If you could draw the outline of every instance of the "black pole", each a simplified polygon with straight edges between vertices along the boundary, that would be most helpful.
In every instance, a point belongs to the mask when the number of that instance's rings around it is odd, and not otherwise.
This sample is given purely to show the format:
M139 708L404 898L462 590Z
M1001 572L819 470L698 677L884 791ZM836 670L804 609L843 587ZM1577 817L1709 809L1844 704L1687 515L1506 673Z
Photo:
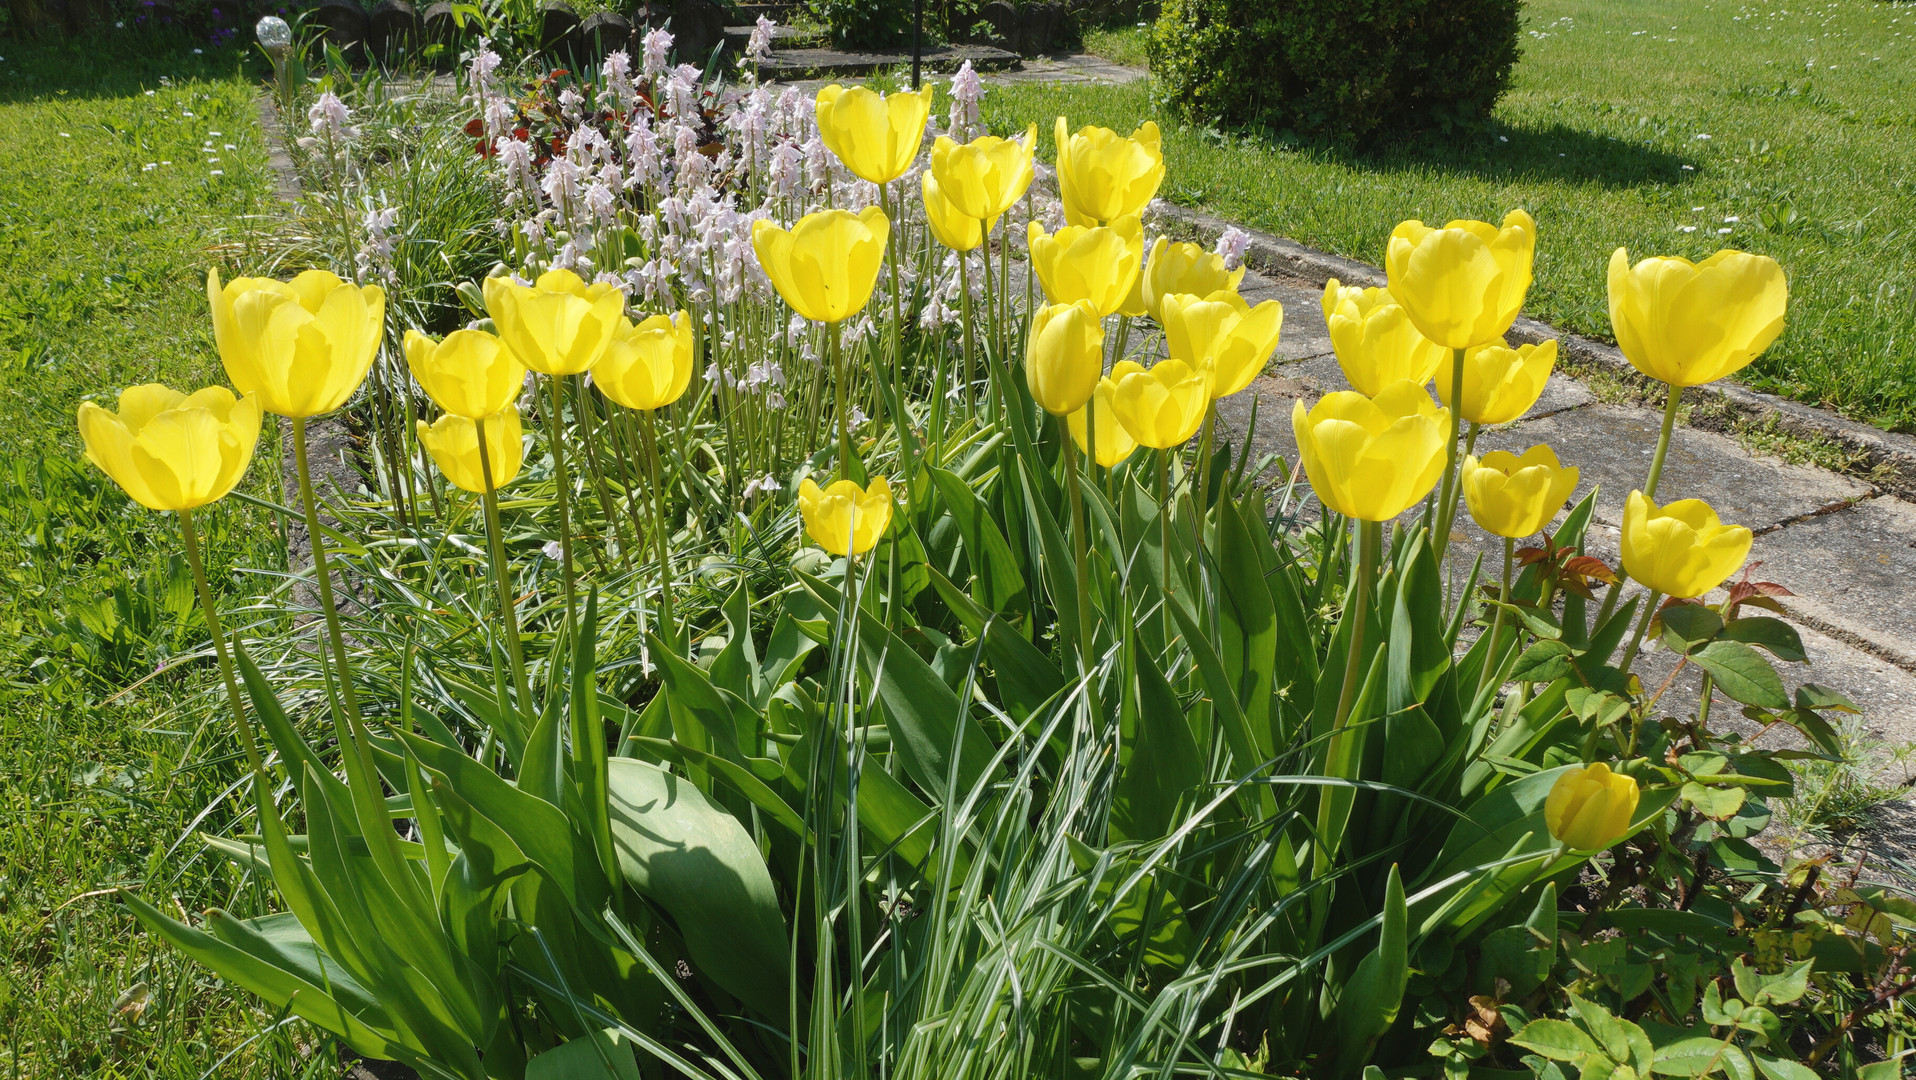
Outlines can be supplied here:
M912 84L914 91L920 89L921 79L921 63L923 24L923 0L914 0L914 28L912 58Z

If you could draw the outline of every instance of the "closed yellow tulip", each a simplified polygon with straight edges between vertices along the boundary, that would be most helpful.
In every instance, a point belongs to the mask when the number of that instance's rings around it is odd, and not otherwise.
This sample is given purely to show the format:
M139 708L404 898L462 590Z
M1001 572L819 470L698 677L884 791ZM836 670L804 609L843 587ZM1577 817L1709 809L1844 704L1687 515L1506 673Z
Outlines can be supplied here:
M1122 217L1140 215L1155 196L1165 173L1159 129L1154 122L1145 122L1129 137L1121 137L1109 128L1085 126L1071 134L1065 116L1056 119L1054 132L1058 155L1057 174L1060 194L1069 224L1087 226L1108 223Z
M696 348L694 323L688 313L682 310L674 317L655 313L636 325L623 319L603 359L593 370L592 381L609 399L628 408L648 412L676 402L688 387L693 371Z
M1233 271L1226 269L1223 257L1194 243L1172 241L1166 237L1159 237L1154 244L1142 275L1142 303L1146 312L1161 321L1160 307L1163 299L1173 294L1207 297L1216 292L1237 290L1246 271L1242 266Z
M545 271L530 288L504 276L487 278L482 285L486 305L501 340L523 365L538 373L553 376L577 375L591 369L602 357L625 312L623 294L610 282L589 285L569 269Z
M918 153L934 96L934 87L928 84L919 92L900 91L885 95L860 87L846 88L834 83L817 92L814 112L822 141L854 175L876 184L885 184L907 173Z
M1549 339L1537 345L1526 344L1512 350L1502 340L1468 349L1464 357L1462 418L1480 424L1502 424L1519 418L1537 402L1546 386L1557 355L1557 340ZM1454 373L1455 353L1446 353L1435 379L1440 400L1448 407L1457 407L1450 399Z
M1322 304L1335 354L1348 382L1357 391L1372 397L1388 384L1405 379L1420 385L1429 382L1450 351L1424 337L1410 321L1407 312L1386 289L1345 286L1334 277L1327 282Z
M990 227L988 223L965 213L950 201L931 171L922 174L921 186L927 222L934 237L938 242L955 251L968 252L977 248L983 243Z
M1294 404L1293 427L1301 458L1313 490L1329 509L1351 518L1381 522L1395 517L1427 496L1444 472L1450 427L1449 411L1435 407L1423 387L1407 380L1386 385L1374 398L1346 390L1329 394L1307 411L1301 400Z
M1701 499L1681 499L1660 507L1640 491L1633 491L1626 501L1621 540L1622 563L1629 576L1659 593L1678 598L1700 598L1724 582L1744 564L1752 545L1753 533L1741 525L1723 525L1714 510Z
M1390 237L1385 258L1390 292L1407 311L1412 324L1427 338L1449 349L1466 348L1496 340L1508 331L1520 311L1532 278L1536 228L1533 219L1522 209L1507 214L1500 228L1481 221L1455 220L1436 230L1414 219L1398 224Z
M1026 358L1027 384L1035 402L1054 415L1067 416L1083 407L1093 394L1103 370L1104 338L1102 321L1089 301L1080 300L1075 303L1043 306L1036 311L1027 339Z
M1099 227L1068 226L1048 235L1037 221L1030 222L1027 231L1030 261L1048 300L1054 305L1089 301L1101 317L1118 312L1135 290L1143 258L1143 233L1138 217L1126 216Z
M1139 444L1155 449L1166 449L1181 446L1197 434L1210 405L1209 381L1203 372L1180 360L1167 358L1148 370L1130 371L1117 381L1111 397L1111 408L1125 429Z
M436 465L449 482L466 491L484 494L486 472L481 466L478 438L478 422L473 418L447 413L431 424L416 420L417 436ZM519 475L523 461L522 423L517 407L513 405L500 413L480 418L485 426L486 450L495 489L502 487Z
M416 381L443 411L472 418L497 413L515 401L524 383L526 368L494 334L468 329L455 331L439 341L410 328L403 340L405 359Z
M237 397L224 387L213 386L188 395L159 384L144 384L121 391L117 413L86 401L78 409L78 425L87 458L144 507L165 511L187 511L216 501L227 495L244 475L254 451L260 428L262 411L256 394Z
M841 479L822 489L809 477L802 481L798 493L798 505L807 534L827 552L839 556L858 556L872 549L886 532L893 513L888 479L879 475L871 479L868 487L862 488L853 480Z
M883 259L890 228L889 218L877 207L869 207L857 214L842 210L828 210L804 216L789 231L764 218L753 223L752 240L757 259L779 293L798 314L817 322L838 322L860 312L869 301Z
M1159 318L1165 332L1169 357L1184 361L1206 375L1212 399L1227 397L1244 389L1266 367L1279 341L1283 316L1282 304L1272 299L1252 307L1234 291L1220 291L1203 298L1184 294L1171 294L1163 299Z
M1027 190L1034 176L1036 123L1030 124L1022 141L986 135L961 145L947 136L937 137L931 151L929 172L951 203L962 213L977 220L993 220L1007 212Z
M1698 264L1679 257L1652 257L1630 266L1626 249L1617 248L1608 267L1610 317L1620 350L1640 372L1676 387L1695 386L1723 378L1745 367L1781 334L1784 324L1789 288L1781 266L1770 257L1723 249Z
M357 286L323 270L307 270L288 283L266 278L237 278L222 287L216 271L208 270L207 287L217 349L228 376L241 394L257 394L262 410L288 417L309 417L331 412L342 406L363 381L382 341L385 295L378 285Z
M1547 445L1537 445L1518 456L1505 451L1493 451L1482 456L1467 456L1462 467L1462 490L1473 518L1487 531L1498 536L1515 539L1540 533L1576 488L1580 475L1578 468L1562 466L1554 452Z
M1608 847L1628 833L1639 801L1639 786L1634 778L1611 771L1603 762L1569 769L1554 783L1545 803L1546 825L1553 837L1570 849L1581 851L1597 851Z
M1144 372L1143 366L1134 361L1124 360L1114 365L1110 375L1101 379L1091 399L1083 407L1067 416L1067 423L1071 436L1081 452L1093 457L1098 465L1109 468L1129 458L1139 445L1116 416L1112 402L1117 383L1132 372ZM1097 449L1094 456L1087 444L1087 418L1095 412Z

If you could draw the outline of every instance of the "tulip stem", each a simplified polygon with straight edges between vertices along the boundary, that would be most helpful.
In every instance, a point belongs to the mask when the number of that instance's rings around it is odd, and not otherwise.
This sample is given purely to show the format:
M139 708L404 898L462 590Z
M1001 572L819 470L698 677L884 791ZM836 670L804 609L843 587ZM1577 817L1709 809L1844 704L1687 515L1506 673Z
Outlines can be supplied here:
M1490 634L1490 644L1485 653L1477 692L1480 696L1494 671L1498 666L1496 659L1501 633L1505 621L1506 611L1504 605L1511 604L1512 568L1514 560L1514 539L1506 537L1504 541L1504 554L1501 577L1500 604L1496 609Z
M841 479L851 479L851 466L853 450L850 429L851 416L848 395L848 377L843 361L840 324L835 321L828 324L829 349L834 382L835 403L839 432L839 475Z
M1651 499L1655 498L1677 415L1683 387L1670 385L1668 392L1659 438L1644 488L1644 494Z
M489 457L484 418L475 418L474 423L484 483L483 507L488 539L488 553L515 683L520 699L520 709L529 714L535 710L527 680L514 600L509 575L509 564L504 551L493 470Z
M1093 649L1086 517L1081 489L1076 446L1068 427L1068 418L1060 415L1059 424L1064 427L1062 443L1065 478L1071 506L1077 591L1078 652L1083 676L1089 680L1093 664Z
M1619 667L1627 673L1637 655L1647 632L1648 627L1653 618L1662 594L1654 590L1647 592L1646 605ZM1614 589L1621 591L1621 583Z
M1454 349L1451 392L1449 396L1450 430L1447 446L1447 460L1438 506L1437 528L1433 528L1432 545L1437 561L1441 564L1446 551L1454 518L1460 466L1459 439L1462 427L1463 383L1466 349Z
M967 419L976 422L976 399L973 388L973 381L975 376L974 355L975 350L972 305L972 298L969 288L968 253L959 253L959 265L964 351L964 366L962 384L965 399Z
M298 477L304 515L308 531L315 576L344 707L355 727L360 723L360 714L355 691L348 667L343 636L334 598L331 579L311 477L306 439L306 417L292 417Z
M264 778L263 760L247 720L216 606L204 569L191 510L181 509L179 513L185 550L214 650L218 669L226 689L242 748L250 767L258 778Z
M1349 765L1341 760L1350 750L1350 733L1346 730L1359 686L1359 678L1363 668L1365 634L1372 582L1377 570L1382 542L1381 523L1361 520L1356 523L1359 535L1359 560L1354 584L1346 599L1342 620L1355 619L1349 636L1345 667L1330 739L1325 752L1325 774L1333 777L1349 774ZM1328 788L1320 793L1317 824L1318 845L1314 859L1314 877L1326 876L1337 853L1334 847L1325 846L1328 838L1338 831L1331 818L1342 795L1335 789Z
M660 612L666 631L661 637L677 648L676 627L672 604L673 575L669 551L669 539L661 488L661 468L656 443L652 411L644 411L642 415L641 432L649 476L654 523L653 533L659 560L660 576ZM832 324L835 340L836 324Z
M561 551L562 582L567 626L572 625L575 616L576 590L573 563L569 508L569 478L565 465L562 442L563 376L553 375L548 377L549 394L545 409L550 448L553 460Z

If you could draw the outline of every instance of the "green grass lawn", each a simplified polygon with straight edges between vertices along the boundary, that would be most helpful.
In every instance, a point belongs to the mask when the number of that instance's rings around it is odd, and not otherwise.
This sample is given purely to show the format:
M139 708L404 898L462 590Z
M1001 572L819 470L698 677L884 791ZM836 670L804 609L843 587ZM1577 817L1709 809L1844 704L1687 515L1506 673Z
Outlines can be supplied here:
M1166 132L1167 197L1377 265L1390 229L1401 219L1497 218L1518 205L1535 214L1542 234L1529 312L1580 333L1609 337L1604 269L1613 249L1699 258L1725 245L1775 256L1791 276L1790 324L1779 344L1743 374L1747 382L1896 430L1916 430L1916 55L1916 6L1870 0L1832 0L1795 7L1727 0L1533 0L1525 6L1524 55L1492 131L1394 147L1360 158L1189 128ZM1023 85L997 89L985 99L994 124L1064 112L1072 121L1127 128L1157 115L1148 83L1123 88ZM1141 31L1096 36L1088 44L1117 59L1135 60Z
M205 640L179 560L175 522L132 505L80 457L73 416L80 399L151 379L190 389L223 379L206 319L203 277L207 265L241 254L255 214L274 212L251 75L241 73L239 52L125 38L68 49L0 42L0 407L0 1032L0 1078L290 1076L297 1032L258 1012L257 1004L141 933L110 890L126 885L168 911L255 907L258 889L208 861L193 832L230 825L226 789L240 774L217 710L185 707L210 681L190 651ZM264 522L231 499L206 516L219 565L272 566L276 542ZM253 483L272 491L270 443L263 443ZM158 666L185 662L147 681Z

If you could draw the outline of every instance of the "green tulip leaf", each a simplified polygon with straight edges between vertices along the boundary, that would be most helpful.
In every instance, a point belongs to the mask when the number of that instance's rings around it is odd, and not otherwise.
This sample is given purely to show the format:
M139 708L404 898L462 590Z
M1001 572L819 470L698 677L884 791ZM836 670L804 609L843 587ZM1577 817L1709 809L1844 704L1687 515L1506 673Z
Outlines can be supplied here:
M533 1058L525 1064L525 1080L641 1080L642 1075L637 1065L632 1048L620 1037L615 1029L608 1029L570 1040Z

